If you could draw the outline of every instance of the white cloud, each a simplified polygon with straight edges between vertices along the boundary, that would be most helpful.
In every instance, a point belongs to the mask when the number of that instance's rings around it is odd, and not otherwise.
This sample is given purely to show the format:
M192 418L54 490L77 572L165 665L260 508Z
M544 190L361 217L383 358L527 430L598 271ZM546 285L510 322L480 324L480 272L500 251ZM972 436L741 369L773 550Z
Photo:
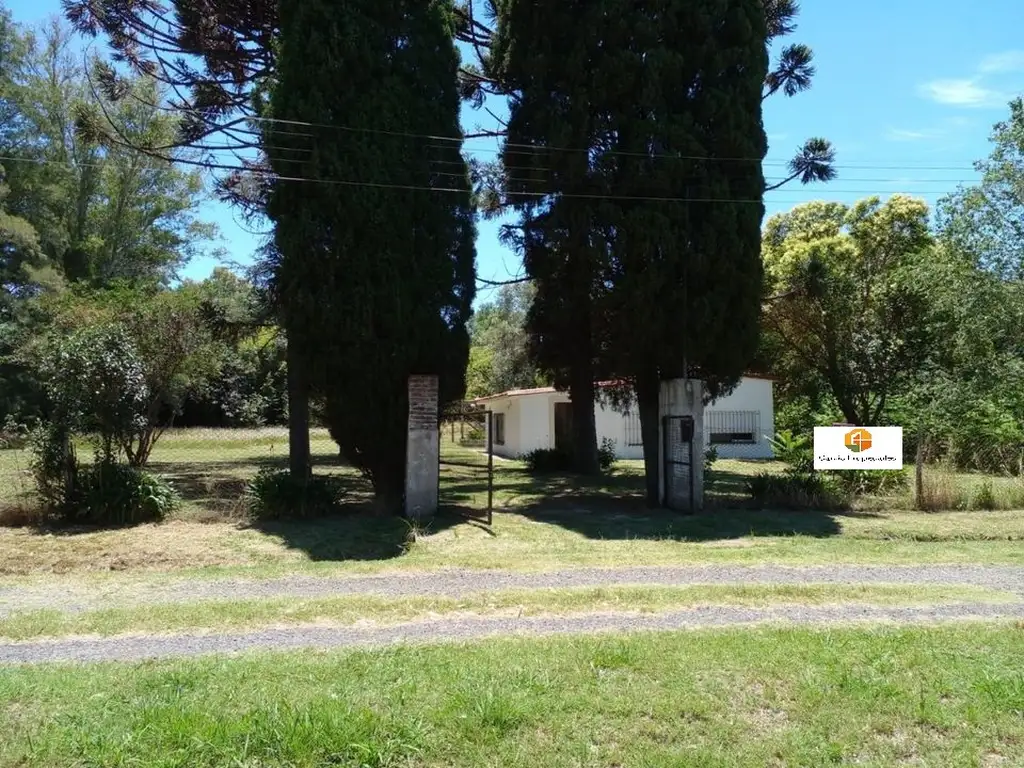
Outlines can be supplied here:
M891 141L918 141L931 139L936 137L934 132L928 131L918 131L893 128L889 128L886 135L887 139Z
M1024 71L1024 51L1020 50L1013 50L990 55L983 59L977 70L983 73L999 73Z
M975 79L940 79L921 85L921 92L927 97L942 104L972 108L1004 107L1011 97L998 91L980 86Z

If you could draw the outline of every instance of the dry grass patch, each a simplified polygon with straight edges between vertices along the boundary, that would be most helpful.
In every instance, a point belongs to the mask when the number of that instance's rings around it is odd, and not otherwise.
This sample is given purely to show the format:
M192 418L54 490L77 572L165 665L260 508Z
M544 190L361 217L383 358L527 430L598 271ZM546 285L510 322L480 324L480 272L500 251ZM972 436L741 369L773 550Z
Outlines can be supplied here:
M956 603L1001 603L1017 601L1016 595L995 590L971 587L872 585L802 585L766 586L697 585L676 587L616 586L589 588L506 590L455 597L388 598L373 596L349 596L315 599L277 598L189 603L154 603L72 613L50 610L21 611L0 620L0 637L18 640L44 637L109 636L133 633L246 630L272 626L315 625L319 626L386 625L415 620L469 616L515 616L568 615L605 612L652 613L709 606L765 607L787 605L821 605L844 604L899 606L917 606ZM111 594L104 599L102 604L117 603L131 596Z

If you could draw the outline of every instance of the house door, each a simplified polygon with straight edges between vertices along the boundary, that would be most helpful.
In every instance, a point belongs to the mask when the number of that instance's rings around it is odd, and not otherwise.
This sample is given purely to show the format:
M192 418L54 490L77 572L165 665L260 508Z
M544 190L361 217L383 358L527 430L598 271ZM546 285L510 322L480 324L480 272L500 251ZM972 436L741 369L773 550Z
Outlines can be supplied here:
M555 448L561 450L570 451L572 444L572 412L571 403L554 403L554 416Z

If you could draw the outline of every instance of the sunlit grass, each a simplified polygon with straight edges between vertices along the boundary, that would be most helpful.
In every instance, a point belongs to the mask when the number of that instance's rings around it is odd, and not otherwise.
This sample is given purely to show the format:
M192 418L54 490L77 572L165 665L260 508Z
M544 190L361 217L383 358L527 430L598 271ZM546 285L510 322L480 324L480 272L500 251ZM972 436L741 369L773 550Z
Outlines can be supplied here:
M492 639L470 644L321 653L309 652L125 664L9 668L0 670L0 766L26 768L61 766L143 766L161 768L364 766L667 766L865 765L1006 766L1024 763L1024 675L1019 664L1024 631L1011 625L969 625L938 628L830 630L764 628L551 639Z

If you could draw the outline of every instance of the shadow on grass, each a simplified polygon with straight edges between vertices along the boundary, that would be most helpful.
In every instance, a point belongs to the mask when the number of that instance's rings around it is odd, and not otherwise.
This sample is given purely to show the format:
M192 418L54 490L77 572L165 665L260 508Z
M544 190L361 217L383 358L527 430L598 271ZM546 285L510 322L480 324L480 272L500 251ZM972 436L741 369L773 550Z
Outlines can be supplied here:
M865 516L861 513L812 510L765 510L752 508L746 497L746 475L720 470L706 509L696 514L683 514L668 510L651 510L645 506L643 475L633 472L619 472L595 478L562 474L534 475L522 468L504 468L495 474L495 525L500 526L500 514L510 513L570 530L592 539L645 539L701 542L763 536L777 537L802 535L823 538L842 534L841 518ZM487 497L486 473L477 477L461 476L449 478L447 488L442 483L442 495L475 500Z
M372 485L364 478L333 455L313 455L314 473L331 476L341 487L342 500L338 515L308 520L249 520L246 516L244 495L249 482L261 468L287 469L287 456L224 461L184 462L152 462L149 468L167 478L186 502L200 508L202 515L200 521L235 520L246 529L258 531L290 549L301 551L313 561L384 560L402 556L407 551L411 528L409 523L397 515L381 513L374 505ZM464 521L458 514L447 512L436 516L430 525L432 531L443 530Z

